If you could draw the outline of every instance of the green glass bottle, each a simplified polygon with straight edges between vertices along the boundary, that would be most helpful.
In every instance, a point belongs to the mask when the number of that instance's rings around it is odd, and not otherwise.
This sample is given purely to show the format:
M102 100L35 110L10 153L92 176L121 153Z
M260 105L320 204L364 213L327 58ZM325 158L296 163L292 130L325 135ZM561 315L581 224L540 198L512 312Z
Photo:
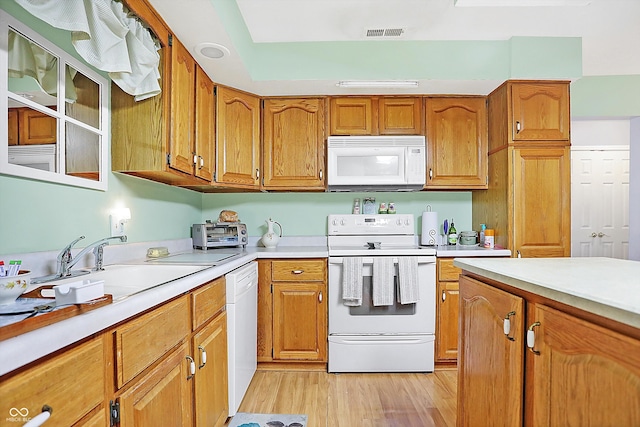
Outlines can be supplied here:
M448 244L451 245L456 245L457 241L457 232L452 218L450 227L448 233Z

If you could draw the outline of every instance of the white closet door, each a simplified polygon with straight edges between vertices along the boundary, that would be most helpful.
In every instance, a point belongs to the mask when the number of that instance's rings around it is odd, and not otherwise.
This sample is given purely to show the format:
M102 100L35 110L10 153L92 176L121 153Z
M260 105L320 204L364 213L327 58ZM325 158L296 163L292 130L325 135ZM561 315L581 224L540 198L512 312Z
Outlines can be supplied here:
M628 259L629 231L629 148L610 148L594 149L590 147L579 147L572 150L572 177L571 181L572 201L572 256L599 256Z

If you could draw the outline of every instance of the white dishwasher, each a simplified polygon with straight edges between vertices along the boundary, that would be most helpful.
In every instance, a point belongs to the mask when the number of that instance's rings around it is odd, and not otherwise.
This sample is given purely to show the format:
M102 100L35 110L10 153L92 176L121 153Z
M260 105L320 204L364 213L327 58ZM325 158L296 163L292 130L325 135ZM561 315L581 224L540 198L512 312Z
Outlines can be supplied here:
M228 343L228 382L229 416L235 415L257 368L257 293L258 269L256 261L229 272L225 277L226 281L226 300Z

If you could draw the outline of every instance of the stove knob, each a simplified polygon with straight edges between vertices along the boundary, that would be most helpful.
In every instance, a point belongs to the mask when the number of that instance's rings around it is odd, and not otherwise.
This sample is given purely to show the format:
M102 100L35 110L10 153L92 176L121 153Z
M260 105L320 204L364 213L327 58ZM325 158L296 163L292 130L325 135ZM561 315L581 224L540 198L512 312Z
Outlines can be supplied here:
M405 219L405 225L408 226L409 226L410 221L408 220L410 219Z
M400 226L402 225L402 221L401 219L397 219L396 223L399 227Z
M346 225L346 222L343 218L342 220L341 218L340 223L342 226Z
M338 223L337 219L333 219L332 222L332 223L335 227Z

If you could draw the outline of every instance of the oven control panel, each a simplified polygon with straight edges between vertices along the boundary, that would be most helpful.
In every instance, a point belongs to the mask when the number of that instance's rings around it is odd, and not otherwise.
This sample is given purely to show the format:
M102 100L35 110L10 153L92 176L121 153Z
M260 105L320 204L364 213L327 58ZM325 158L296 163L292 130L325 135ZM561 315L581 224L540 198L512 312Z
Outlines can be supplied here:
M343 215L328 215L328 235L373 235L380 234L403 235L415 235L414 220L413 214L345 214Z

